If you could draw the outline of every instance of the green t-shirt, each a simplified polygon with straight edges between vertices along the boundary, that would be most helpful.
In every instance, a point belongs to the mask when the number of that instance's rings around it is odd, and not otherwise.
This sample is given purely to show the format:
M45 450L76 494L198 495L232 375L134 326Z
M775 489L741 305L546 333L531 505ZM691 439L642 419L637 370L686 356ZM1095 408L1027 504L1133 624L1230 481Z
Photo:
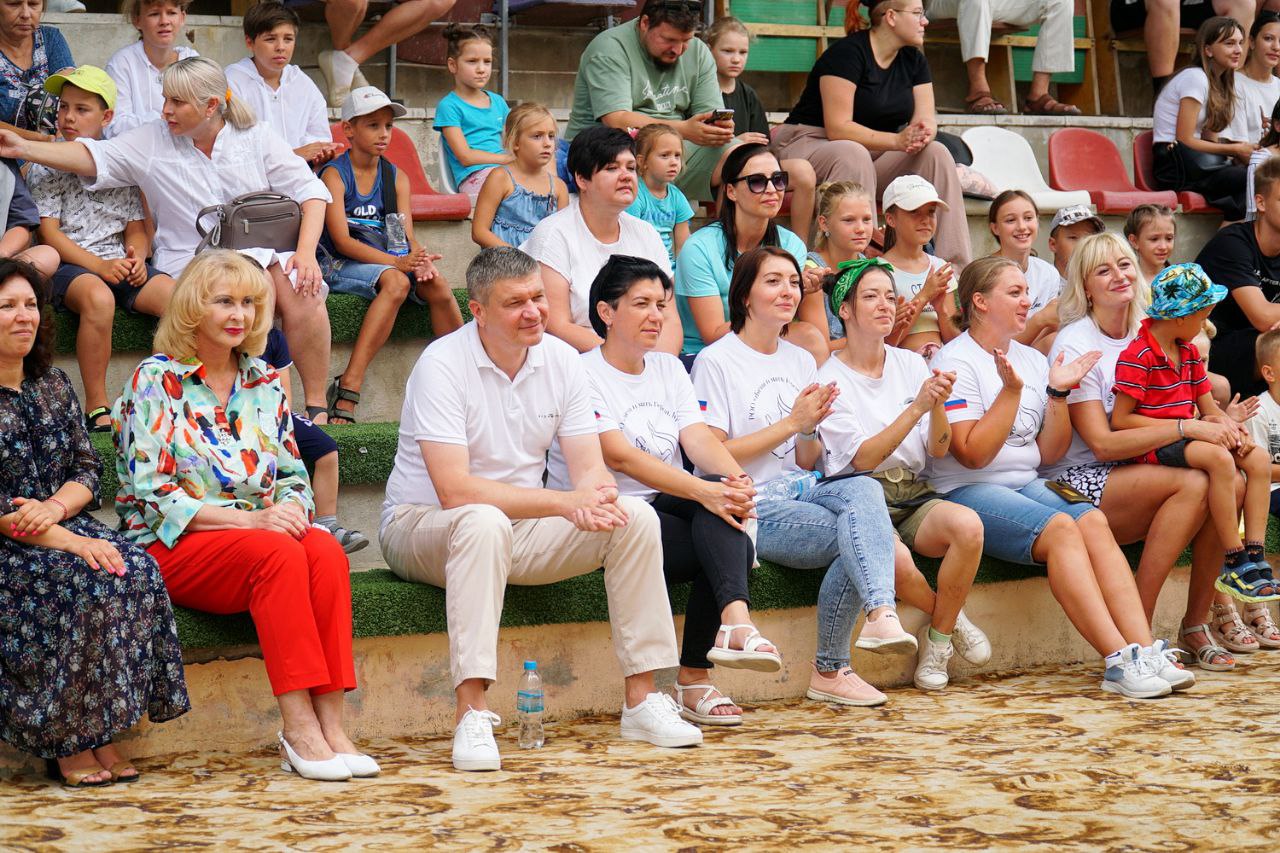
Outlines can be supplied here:
M714 59L705 43L695 37L672 69L661 70L650 57L639 37L637 19L598 33L582 54L575 82L573 105L565 137L571 141L581 130L598 123L601 116L618 111L633 111L660 119L681 120L697 114L723 108Z

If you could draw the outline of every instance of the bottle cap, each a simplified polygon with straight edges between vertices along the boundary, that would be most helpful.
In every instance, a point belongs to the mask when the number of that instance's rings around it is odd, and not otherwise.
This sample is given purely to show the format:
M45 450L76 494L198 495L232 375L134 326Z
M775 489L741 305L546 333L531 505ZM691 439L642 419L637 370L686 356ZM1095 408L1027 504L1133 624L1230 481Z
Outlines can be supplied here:
M529 660L524 662L524 670L528 671L537 669L537 665L536 661Z

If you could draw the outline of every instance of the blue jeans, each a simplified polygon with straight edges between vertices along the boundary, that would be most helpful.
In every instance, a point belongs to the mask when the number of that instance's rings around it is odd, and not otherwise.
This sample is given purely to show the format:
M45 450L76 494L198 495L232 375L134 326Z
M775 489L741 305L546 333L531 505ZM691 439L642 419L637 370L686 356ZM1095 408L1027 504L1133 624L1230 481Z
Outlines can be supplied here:
M1086 513L1097 509L1091 502L1070 503L1048 489L1044 479L1035 479L1018 490L1004 486L982 483L958 487L945 495L945 499L968 507L978 514L984 528L984 554L1016 564L1035 565L1032 553L1034 542L1056 515L1063 513L1077 520Z
M795 569L827 569L818 598L818 642L816 665L820 671L833 671L849 666L852 633L859 609L867 611L894 604L894 533L879 482L860 476L817 485L794 500L764 502L758 505L757 552L763 558Z

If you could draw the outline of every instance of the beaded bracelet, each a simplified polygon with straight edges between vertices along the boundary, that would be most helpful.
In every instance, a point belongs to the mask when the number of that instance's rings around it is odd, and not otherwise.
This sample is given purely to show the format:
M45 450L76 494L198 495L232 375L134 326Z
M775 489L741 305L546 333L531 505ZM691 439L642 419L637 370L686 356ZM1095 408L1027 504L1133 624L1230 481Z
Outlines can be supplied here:
M69 515L69 510L61 501L54 497L50 497L47 501L57 504L62 510L62 517L59 521L65 521Z

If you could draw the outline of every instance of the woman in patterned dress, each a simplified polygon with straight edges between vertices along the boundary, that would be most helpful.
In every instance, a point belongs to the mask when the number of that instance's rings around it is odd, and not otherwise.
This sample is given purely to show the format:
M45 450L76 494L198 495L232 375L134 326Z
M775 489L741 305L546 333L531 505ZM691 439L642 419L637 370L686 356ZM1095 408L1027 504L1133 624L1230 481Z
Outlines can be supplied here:
M184 271L155 336L156 354L141 362L112 413L121 490L116 506L126 536L155 556L172 599L180 605L215 613L251 612L267 672L284 721L279 738L283 769L312 779L341 780L378 774L378 764L357 750L342 729L343 693L355 688L349 565L341 545L327 530L311 526L315 504L306 471L298 456L289 409L278 374L260 358L272 320L270 281L260 266L234 251L218 250L201 253Z
M87 514L98 505L99 465L68 376L50 365L52 348L48 282L26 263L0 258L0 738L26 752L48 759L50 774L76 788L135 781L139 773L118 752L112 740L148 714L154 723L174 718L189 710L179 645L170 604L156 563L146 552Z

